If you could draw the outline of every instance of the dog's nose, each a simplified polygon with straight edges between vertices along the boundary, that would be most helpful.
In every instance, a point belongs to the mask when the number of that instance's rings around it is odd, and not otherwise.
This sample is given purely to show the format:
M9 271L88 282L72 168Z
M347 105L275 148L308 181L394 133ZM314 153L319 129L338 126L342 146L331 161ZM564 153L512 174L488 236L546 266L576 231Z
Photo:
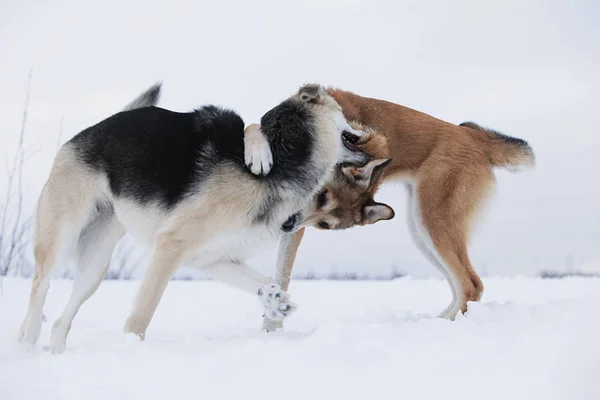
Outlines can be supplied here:
M282 224L281 229L284 232L288 233L292 231L294 229L299 217L299 213L296 213L291 216Z

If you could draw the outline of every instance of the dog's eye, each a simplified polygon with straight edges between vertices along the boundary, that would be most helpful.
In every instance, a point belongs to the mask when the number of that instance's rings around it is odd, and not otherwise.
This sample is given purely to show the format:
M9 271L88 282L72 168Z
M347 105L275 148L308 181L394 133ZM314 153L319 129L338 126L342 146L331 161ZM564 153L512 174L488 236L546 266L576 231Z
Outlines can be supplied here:
M327 196L328 190L323 190L318 196L317 201L317 205L319 209L323 207L326 204L327 200Z
M323 229L329 229L330 227L328 223L324 221L320 221L322 222L319 222L318 226Z

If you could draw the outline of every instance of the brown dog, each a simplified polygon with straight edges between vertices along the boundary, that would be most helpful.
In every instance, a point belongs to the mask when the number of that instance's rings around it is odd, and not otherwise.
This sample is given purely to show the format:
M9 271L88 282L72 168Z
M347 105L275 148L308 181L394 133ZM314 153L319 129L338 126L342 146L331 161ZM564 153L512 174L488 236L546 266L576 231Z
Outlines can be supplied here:
M375 159L363 168L342 167L337 169L333 178L315 198L312 210L302 221L302 229L293 234L285 235L281 240L278 257L277 280L283 289L287 290L297 250L303 236L305 226L314 226L320 229L345 229L355 225L364 225L393 218L394 212L389 206L375 202L373 196L382 182L397 179L406 180L410 198L408 210L410 230L415 243L428 260L436 266L448 281L453 295L452 303L439 315L452 320L458 311L466 312L468 301L479 301L483 291L483 284L470 262L467 249L471 221L487 196L491 194L495 182L494 167L504 167L514 171L521 167L533 167L535 162L533 151L526 141L504 135L471 122L455 125L406 107L382 100L363 97L350 92L329 88L328 92L342 107L344 115L353 127L363 129L367 132L356 145ZM272 330L276 325L266 319L264 329Z

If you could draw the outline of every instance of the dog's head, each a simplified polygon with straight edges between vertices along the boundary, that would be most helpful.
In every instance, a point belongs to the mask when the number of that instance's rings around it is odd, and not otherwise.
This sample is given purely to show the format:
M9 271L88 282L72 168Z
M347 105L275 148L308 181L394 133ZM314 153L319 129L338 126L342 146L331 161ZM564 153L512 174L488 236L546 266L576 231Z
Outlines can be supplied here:
M337 230L346 229L357 225L361 226L373 224L379 221L392 219L395 215L394 211L390 206L374 201L374 195L379 185L385 169L392 159L376 159L361 167L341 166L337 167L331 180L318 193L315 197L311 208L297 225L295 230L308 226L313 226L322 230Z
M324 145L329 146L333 146L337 152L336 163L342 165L363 166L370 160L369 156L360 149L357 145L364 133L362 130L353 128L345 118L341 107L332 96L327 93L324 87L318 84L306 84L300 88L296 96L297 101L301 102L307 107L309 107L315 116L319 135L328 135L330 142L326 142Z

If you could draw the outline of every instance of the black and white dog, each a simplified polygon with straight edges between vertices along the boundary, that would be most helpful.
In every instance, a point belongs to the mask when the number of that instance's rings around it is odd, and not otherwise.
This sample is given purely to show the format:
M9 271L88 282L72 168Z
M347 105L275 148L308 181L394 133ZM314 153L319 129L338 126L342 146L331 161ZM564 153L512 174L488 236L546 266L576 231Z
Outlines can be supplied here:
M143 279L132 313L125 323L125 331L135 333L142 339L171 276L183 264L198 268L215 278L258 296L267 317L280 321L295 308L284 291L271 279L260 274L246 265L245 260L276 241L285 222L294 214L309 207L315 192L328 180L335 164L365 165L369 158L348 143L362 134L348 125L338 104L319 84L303 85L297 93L270 110L261 118L260 125L251 125L244 140L244 121L233 111L209 105L188 113L180 113L154 107L158 93L156 86L128 106L129 110L118 113L79 133L64 145L57 155L38 203L34 247L37 269L33 279L29 307L20 332L20 341L34 346L40 332L43 306L48 288L51 269L69 259L75 259L78 268L71 296L61 316L53 325L49 350L55 353L64 352L71 323L82 303L94 293L104 276L115 244L127 232L153 249L151 261ZM252 145L252 132L258 129L268 143ZM271 150L272 161L261 151L265 146ZM261 174L262 170L271 168L267 176Z

